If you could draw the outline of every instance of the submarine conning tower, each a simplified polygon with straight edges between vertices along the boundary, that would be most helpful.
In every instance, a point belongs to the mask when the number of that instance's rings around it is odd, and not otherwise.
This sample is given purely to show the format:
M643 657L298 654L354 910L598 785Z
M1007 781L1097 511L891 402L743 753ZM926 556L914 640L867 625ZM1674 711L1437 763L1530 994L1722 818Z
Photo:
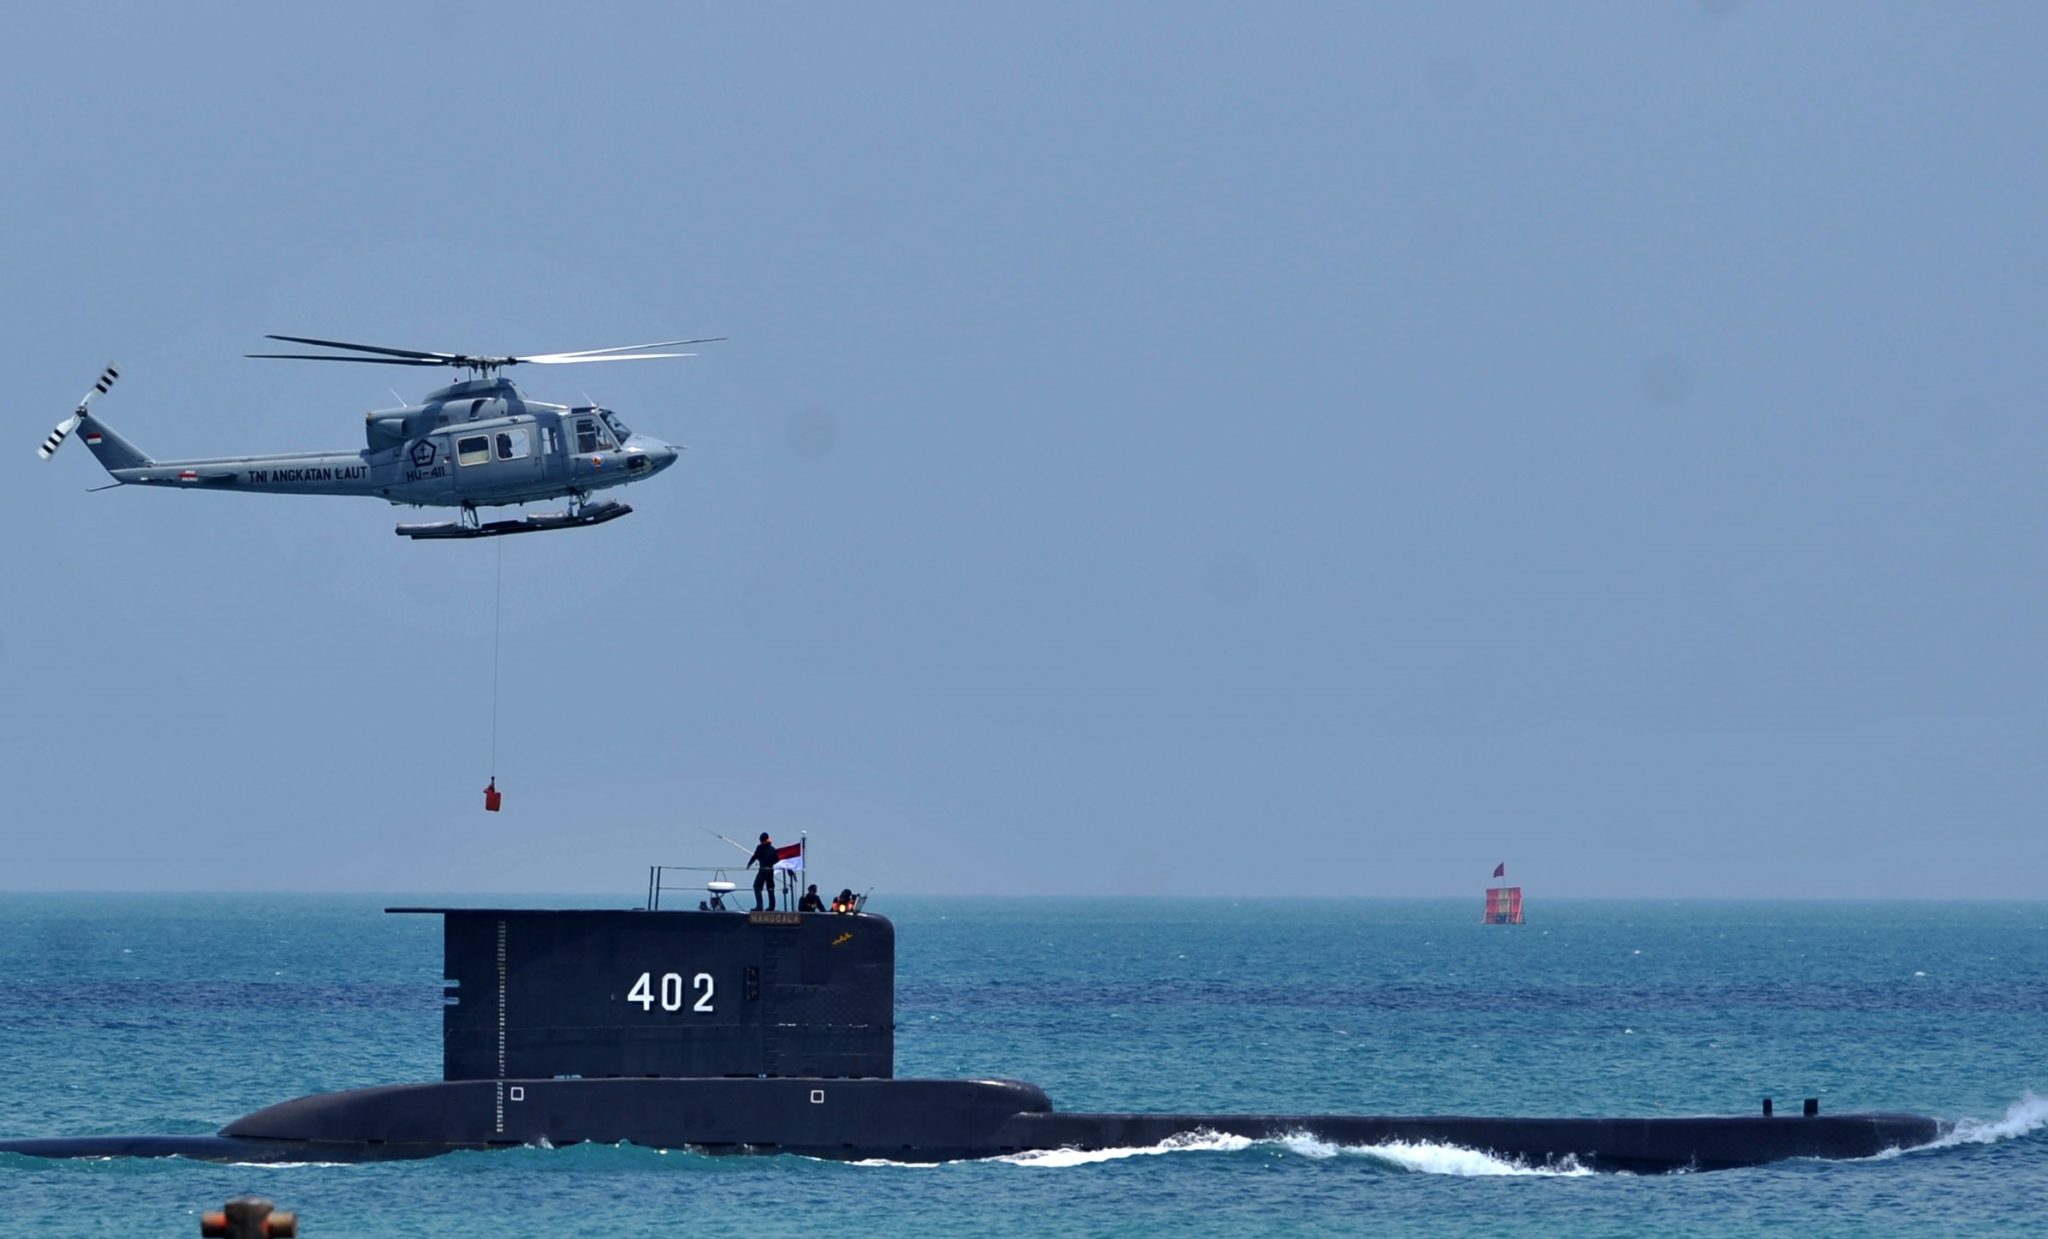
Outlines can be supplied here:
M444 920L443 1078L448 1081L612 1077L775 1077L892 1079L895 926L885 917L870 914L641 910L553 910L394 906L389 913L439 914Z

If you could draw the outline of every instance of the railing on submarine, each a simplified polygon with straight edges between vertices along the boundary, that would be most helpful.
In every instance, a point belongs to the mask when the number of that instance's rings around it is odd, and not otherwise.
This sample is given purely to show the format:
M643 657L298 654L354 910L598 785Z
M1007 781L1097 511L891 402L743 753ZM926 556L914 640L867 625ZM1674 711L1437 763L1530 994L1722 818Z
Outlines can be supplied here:
M731 882L719 892L727 899L744 898L754 877L749 870L730 866L650 865L644 907L647 911L660 911L662 895L679 893L703 902L713 882ZM808 883L803 870L776 870L778 908L793 911L802 886ZM686 880L669 880L669 873L700 875ZM736 905L728 910L741 910Z

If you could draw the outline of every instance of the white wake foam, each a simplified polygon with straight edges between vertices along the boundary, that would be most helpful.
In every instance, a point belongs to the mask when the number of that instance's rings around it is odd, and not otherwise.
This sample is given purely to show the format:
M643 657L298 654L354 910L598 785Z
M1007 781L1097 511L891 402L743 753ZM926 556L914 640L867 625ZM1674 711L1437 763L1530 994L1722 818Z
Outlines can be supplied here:
M1966 1144L1986 1144L2027 1136L2048 1126L2048 1098L2039 1097L2028 1091L2008 1108L2002 1119L1992 1121L1964 1118L1957 1121L1951 1130L1926 1147L1931 1148L1951 1147Z
M1327 1142L1303 1131L1263 1141L1204 1130L1178 1134L1155 1145L1091 1150L1035 1150L995 1159L1024 1167L1061 1168L1106 1162L1135 1157L1187 1152L1237 1152L1257 1146L1275 1148L1313 1161L1357 1156L1396 1169L1416 1173L1461 1176L1579 1176L1593 1173L1569 1158L1556 1165L1533 1167L1463 1147L1432 1143L1392 1141L1374 1145L1347 1145Z
M1540 1166L1532 1166L1460 1146L1421 1142L1392 1141L1370 1146L1330 1146L1309 1137L1291 1137L1281 1142L1295 1151L1311 1156L1362 1156L1400 1169L1417 1173L1458 1176L1528 1176L1573 1177L1593 1174L1570 1156L1557 1163ZM1331 1151L1325 1154L1312 1153L1306 1145L1316 1145Z
M1059 1168L1113 1161L1138 1156L1147 1156L1181 1152L1236 1152L1250 1147L1255 1143L1248 1138L1207 1131L1197 1131L1173 1135L1155 1145L1091 1150L1061 1149L1028 1151L995 1159L1018 1165L1046 1168Z

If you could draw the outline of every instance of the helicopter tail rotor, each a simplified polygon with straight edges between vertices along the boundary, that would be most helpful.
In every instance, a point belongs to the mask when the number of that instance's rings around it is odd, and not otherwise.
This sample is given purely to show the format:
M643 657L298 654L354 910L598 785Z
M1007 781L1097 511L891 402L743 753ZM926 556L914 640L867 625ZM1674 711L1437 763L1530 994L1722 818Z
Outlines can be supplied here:
M49 460L85 418L88 406L95 396L107 392L120 375L116 365L110 362L88 392L82 398L70 416L59 423L46 438L38 450L39 458Z

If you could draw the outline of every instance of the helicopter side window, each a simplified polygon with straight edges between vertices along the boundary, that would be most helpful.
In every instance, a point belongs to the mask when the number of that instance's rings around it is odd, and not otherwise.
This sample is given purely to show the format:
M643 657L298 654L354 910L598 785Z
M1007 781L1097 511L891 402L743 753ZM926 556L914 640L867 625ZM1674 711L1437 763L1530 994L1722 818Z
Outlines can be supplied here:
M530 441L528 431L523 428L498 432L495 437L496 454L498 461L526 458L530 453Z
M487 463L490 458L489 436L477 435L458 439L457 444L458 464L465 466Z
M601 434L598 424L594 419L587 417L577 418L575 425L577 448L577 454L593 453L600 450Z
M553 424L543 428L543 450L549 457L560 453L560 440L557 428Z

